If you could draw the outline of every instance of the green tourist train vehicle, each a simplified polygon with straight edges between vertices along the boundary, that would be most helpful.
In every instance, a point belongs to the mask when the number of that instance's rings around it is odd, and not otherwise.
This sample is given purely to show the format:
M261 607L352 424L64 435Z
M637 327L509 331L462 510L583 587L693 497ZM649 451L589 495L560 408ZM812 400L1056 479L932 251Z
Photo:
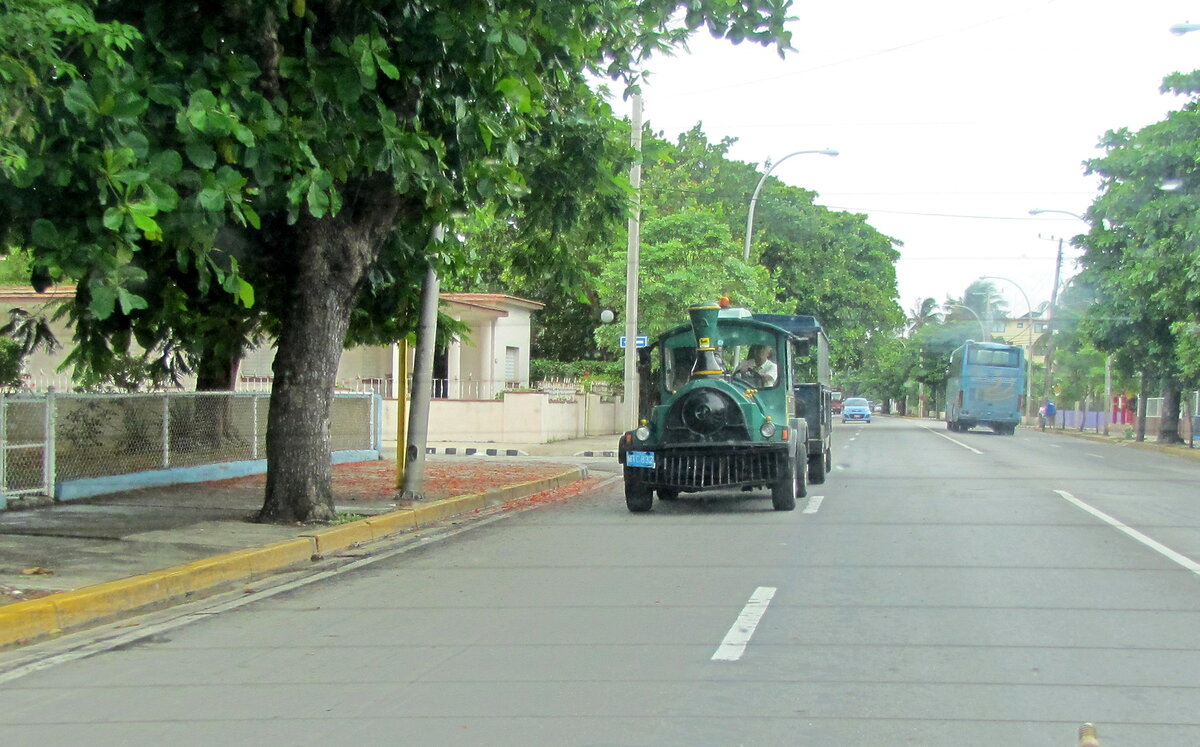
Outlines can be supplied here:
M696 491L769 489L775 510L794 510L797 498L806 496L808 481L823 481L830 464L830 388L828 384L828 343L818 322L810 316L756 315L746 309L705 302L688 307L690 322L667 331L640 352L639 427L622 435L617 455L624 471L626 503L630 512L650 511L655 494L663 501Z

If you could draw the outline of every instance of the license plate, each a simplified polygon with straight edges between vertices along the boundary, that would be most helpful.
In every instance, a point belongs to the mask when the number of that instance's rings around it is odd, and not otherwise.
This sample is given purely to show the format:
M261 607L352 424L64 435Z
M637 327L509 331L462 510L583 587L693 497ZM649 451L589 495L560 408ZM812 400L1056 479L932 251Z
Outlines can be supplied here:
M653 452L635 451L626 452L626 465L632 467L654 468L655 464L655 456Z

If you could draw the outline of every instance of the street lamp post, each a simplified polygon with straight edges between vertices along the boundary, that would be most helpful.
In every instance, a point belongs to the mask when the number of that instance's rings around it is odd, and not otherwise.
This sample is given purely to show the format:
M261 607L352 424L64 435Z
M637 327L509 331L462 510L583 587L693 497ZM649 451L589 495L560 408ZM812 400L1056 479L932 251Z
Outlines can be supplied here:
M961 308L971 313L979 324L981 333L981 342L987 342L988 334L981 318L975 310L967 306L960 304L946 303L942 305L947 308Z
M1032 360L1033 334L1033 311L1032 306L1027 295L1021 286L1011 279L1003 277L993 276L980 276L980 280L1002 280L1012 284L1019 291L1026 302L1028 309L1027 317L1029 322L1029 338L1028 353L1026 357L1027 361L1026 393L1025 393L1027 410L1030 414L1033 410L1031 398Z
M806 150L790 153L771 165L761 177L752 195L749 205L744 241L744 262L749 263L751 240L756 203L767 178L776 167L793 156L805 154L820 154L835 157L839 155L838 151L830 149L822 149L820 150Z

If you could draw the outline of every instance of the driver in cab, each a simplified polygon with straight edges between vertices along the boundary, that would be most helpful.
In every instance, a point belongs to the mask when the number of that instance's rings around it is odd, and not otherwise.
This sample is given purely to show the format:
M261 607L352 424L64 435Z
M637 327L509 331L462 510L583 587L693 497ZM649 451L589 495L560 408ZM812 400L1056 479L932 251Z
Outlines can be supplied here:
M768 345L751 345L749 353L749 357L740 363L734 373L736 377L758 388L767 388L775 385L778 374L777 364L773 361L774 349Z

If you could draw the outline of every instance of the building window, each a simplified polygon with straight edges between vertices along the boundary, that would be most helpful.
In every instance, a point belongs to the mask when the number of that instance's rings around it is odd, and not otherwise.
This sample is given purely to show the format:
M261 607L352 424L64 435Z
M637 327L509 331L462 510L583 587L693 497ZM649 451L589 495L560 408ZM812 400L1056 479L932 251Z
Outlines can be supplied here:
M517 387L521 385L518 376L519 348L510 346L506 346L505 367L505 378L506 386L510 387Z
M1017 322L1015 326L1019 329L1023 329L1026 323L1022 322Z
M1045 332L1048 328L1048 323L1037 323L1034 327L1035 331L1039 333Z
M1003 333L1006 328L1006 324L1003 322L993 322L992 329L993 333Z

